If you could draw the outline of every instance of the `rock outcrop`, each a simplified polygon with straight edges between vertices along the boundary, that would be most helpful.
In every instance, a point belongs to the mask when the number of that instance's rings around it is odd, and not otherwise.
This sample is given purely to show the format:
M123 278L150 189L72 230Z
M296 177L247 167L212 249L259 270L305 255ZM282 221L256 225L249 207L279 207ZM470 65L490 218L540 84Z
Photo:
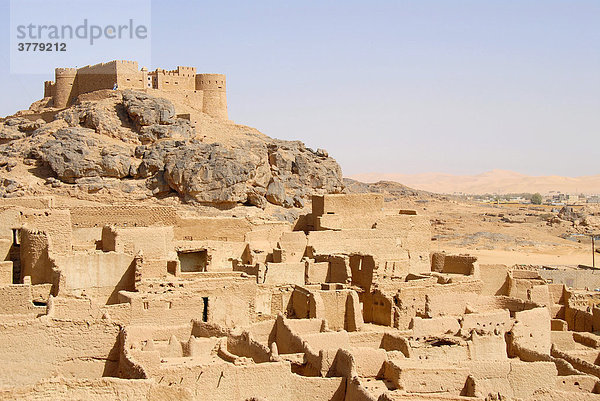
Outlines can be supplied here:
M41 159L47 163L61 181L68 183L74 183L76 179L84 177L106 177L123 178L130 175L131 162L130 151L125 147L108 143L88 128L62 128L40 147Z
M103 188L111 188L124 197L161 197L174 192L184 201L206 204L245 204L266 208L267 202L286 207L304 207L303 198L314 193L339 193L344 188L340 167L322 148L314 152L301 142L271 139L250 128L227 122L220 122L205 116L207 127L213 131L223 130L221 137L207 139L202 133L204 129L177 115L175 105L169 100L134 91L108 91L99 99L79 101L73 106L55 113L54 120L47 122L41 119L31 120L23 116L4 119L0 125L0 161L7 171L18 162L40 163L50 169L54 177L47 178L52 188L62 188L64 183L89 192L96 192ZM227 133L234 131L237 136L228 137Z
M165 152L164 161L164 176L169 185L185 198L207 203L246 202L249 188L255 186L264 187L269 172L263 160L258 156L250 152L246 152L236 149L230 149L218 144L208 144L193 142L177 148L171 152Z

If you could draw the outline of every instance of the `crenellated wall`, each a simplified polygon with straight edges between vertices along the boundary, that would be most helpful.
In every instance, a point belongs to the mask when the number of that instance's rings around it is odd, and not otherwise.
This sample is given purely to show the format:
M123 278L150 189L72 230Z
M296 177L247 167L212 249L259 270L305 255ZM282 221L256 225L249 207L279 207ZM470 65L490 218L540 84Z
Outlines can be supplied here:
M44 86L44 97L53 97L52 106L56 108L65 108L72 104L79 95L103 89L113 89L116 84L118 89L152 90L180 93L190 97L196 107L213 118L228 120L226 89L226 78L224 74L197 74L195 67L178 66L175 70L168 70L160 69L150 72L145 68L139 69L136 61L114 60L109 62L86 66L78 69L72 68L55 68L55 81L45 81Z

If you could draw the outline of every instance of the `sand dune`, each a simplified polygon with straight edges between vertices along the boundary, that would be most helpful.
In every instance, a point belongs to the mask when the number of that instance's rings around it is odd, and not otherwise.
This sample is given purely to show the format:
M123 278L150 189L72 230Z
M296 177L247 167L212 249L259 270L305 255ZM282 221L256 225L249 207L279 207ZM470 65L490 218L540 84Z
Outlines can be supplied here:
M454 175L442 173L425 173L412 175L388 173L368 173L353 175L349 177L353 179L368 183L384 180L398 182L410 187L417 189L440 193L464 193L469 194L538 192L544 194L554 191L569 193L600 194L600 175L573 177L551 176L528 176L516 172L504 170L493 170L488 172L476 175Z

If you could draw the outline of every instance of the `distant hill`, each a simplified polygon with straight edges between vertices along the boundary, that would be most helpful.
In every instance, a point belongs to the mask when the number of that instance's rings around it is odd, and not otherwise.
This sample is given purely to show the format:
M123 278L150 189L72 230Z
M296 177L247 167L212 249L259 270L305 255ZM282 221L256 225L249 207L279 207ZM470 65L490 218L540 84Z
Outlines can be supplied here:
M430 198L439 199L444 199L445 197L435 193L410 188L397 182L389 181L380 181L373 183L366 183L348 178L344 178L343 181L347 192L352 193L384 193L386 201L396 200L409 197L413 197L421 199L426 199Z
M426 173L410 175L406 174L396 174L368 173L353 175L348 178L368 183L383 181L394 181L415 189L445 194L462 193L468 194L503 193L522 193L526 192L533 193L538 192L544 194L554 191L566 193L600 194L600 175L573 177L551 176L528 176L516 172L504 170L493 170L488 172L476 175L455 175L440 173Z

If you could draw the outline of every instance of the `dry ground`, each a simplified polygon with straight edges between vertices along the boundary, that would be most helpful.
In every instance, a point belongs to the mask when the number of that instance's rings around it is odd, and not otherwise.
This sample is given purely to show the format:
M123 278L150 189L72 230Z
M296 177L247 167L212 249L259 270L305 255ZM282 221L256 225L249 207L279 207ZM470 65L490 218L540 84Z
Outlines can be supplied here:
M420 213L430 216L432 223L433 250L444 250L450 253L468 253L478 256L481 263L489 264L564 265L592 264L592 255L590 237L574 235L571 240L563 237L584 232L581 228L568 221L562 221L549 225L547 220L557 215L558 208L521 205L491 205L434 196L430 197L415 196L406 197L390 202L390 206L415 209ZM600 254L596 253L596 264L600 266Z

